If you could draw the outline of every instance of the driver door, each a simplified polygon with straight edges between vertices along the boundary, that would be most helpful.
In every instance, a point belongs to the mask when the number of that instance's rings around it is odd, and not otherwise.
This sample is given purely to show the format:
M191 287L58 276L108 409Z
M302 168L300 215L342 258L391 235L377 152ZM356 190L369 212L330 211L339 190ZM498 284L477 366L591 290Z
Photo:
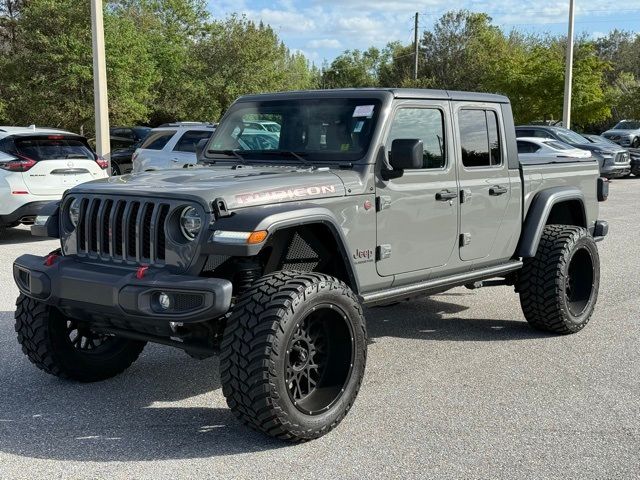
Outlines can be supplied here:
M419 139L423 141L423 169L405 170L403 176L387 181L379 180L377 192L377 236L378 252L377 271L383 277L446 265L455 250L458 232L458 191L454 158L451 154L450 140L451 136L448 103L439 101L417 102L412 101L397 105L385 142L388 162L392 142L396 139Z

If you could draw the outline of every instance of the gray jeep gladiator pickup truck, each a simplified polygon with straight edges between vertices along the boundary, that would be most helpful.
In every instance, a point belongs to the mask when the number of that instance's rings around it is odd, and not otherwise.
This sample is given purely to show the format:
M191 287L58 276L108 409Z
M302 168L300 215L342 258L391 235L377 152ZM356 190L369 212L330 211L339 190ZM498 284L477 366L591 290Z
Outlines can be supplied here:
M559 334L578 333L590 319L597 299L600 271L596 242L607 234L608 224L598 218L598 201L607 198L607 183L601 180L594 159L530 164L519 163L511 107L507 98L495 95L442 91L398 89L346 89L243 96L230 107L212 138L199 150L199 164L180 169L122 176L87 183L68 190L59 204L37 219L34 233L61 239L61 248L45 257L23 255L14 262L14 278L21 292L15 316L18 339L30 361L47 373L87 383L115 376L133 363L148 341L177 347L198 358L220 353L221 382L228 405L243 423L273 436L293 441L309 440L327 433L343 419L355 400L365 369L367 338L363 307L388 304L461 286L514 285L527 321L535 328ZM248 121L277 122L281 130L262 143L244 132Z

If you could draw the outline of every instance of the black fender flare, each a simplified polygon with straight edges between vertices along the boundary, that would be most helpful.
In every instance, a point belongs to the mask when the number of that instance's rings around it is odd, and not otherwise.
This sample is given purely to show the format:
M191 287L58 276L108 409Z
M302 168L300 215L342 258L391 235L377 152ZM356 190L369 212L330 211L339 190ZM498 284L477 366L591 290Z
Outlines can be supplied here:
M581 213L586 222L587 217L586 212L584 195L582 191L575 187L561 186L545 189L537 193L532 201L523 224L521 235L516 254L523 258L530 258L535 256L546 223L552 209L556 204L570 200L574 200L578 201L582 209Z
M355 292L359 292L359 284L354 263L351 257L348 253L347 240L337 218L329 209L316 205L298 204L283 204L271 206L251 207L234 210L231 215L217 218L212 225L213 230L237 231L248 232L267 230L268 236L263 243L252 245L233 245L216 242L213 237L208 244L207 253L235 256L253 256L259 254L266 243L277 231L287 228L306 225L319 224L326 226L333 236L344 262L352 286Z

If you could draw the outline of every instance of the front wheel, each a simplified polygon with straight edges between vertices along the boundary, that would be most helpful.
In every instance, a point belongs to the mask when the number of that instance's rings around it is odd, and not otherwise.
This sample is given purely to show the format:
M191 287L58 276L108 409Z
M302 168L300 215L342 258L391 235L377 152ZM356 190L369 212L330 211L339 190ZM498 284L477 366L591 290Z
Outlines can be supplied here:
M367 341L362 309L355 295L343 282L324 274L282 271L267 275L256 282L238 301L226 327L222 344L220 364L223 392L232 411L246 425L275 437L291 441L305 441L322 436L339 424L355 401L365 370Z
M568 334L578 332L589 322L597 301L600 273L599 256L595 242L585 228L561 225L546 225L535 257L526 259L519 276L518 289L523 312L528 322L535 328L561 334Z
M631 145L632 148L636 149L640 148L640 137L635 137Z
M136 360L142 351L146 342L131 340L95 333L82 323L64 316L57 310L21 294L16 301L15 330L23 351L32 363L45 372L60 377L85 382L93 382L110 378L122 372Z

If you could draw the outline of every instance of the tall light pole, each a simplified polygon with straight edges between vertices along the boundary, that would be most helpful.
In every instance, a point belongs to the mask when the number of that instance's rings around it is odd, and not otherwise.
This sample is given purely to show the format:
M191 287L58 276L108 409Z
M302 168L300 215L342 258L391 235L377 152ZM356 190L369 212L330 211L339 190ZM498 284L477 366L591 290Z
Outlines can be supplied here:
M414 81L417 81L418 77L418 66L419 48L418 39L419 17L419 13L417 12L415 13L414 28Z
M108 103L106 69L104 31L102 0L91 0L92 39L93 57L94 97L95 119L96 147L96 153L104 158L109 160L109 165L108 172L111 173L110 156L110 143L108 109Z
M563 108L563 126L566 128L570 128L571 122L571 107L572 85L573 52L574 48L574 14L575 0L570 0L569 20L567 44L566 56L565 75L564 103Z

